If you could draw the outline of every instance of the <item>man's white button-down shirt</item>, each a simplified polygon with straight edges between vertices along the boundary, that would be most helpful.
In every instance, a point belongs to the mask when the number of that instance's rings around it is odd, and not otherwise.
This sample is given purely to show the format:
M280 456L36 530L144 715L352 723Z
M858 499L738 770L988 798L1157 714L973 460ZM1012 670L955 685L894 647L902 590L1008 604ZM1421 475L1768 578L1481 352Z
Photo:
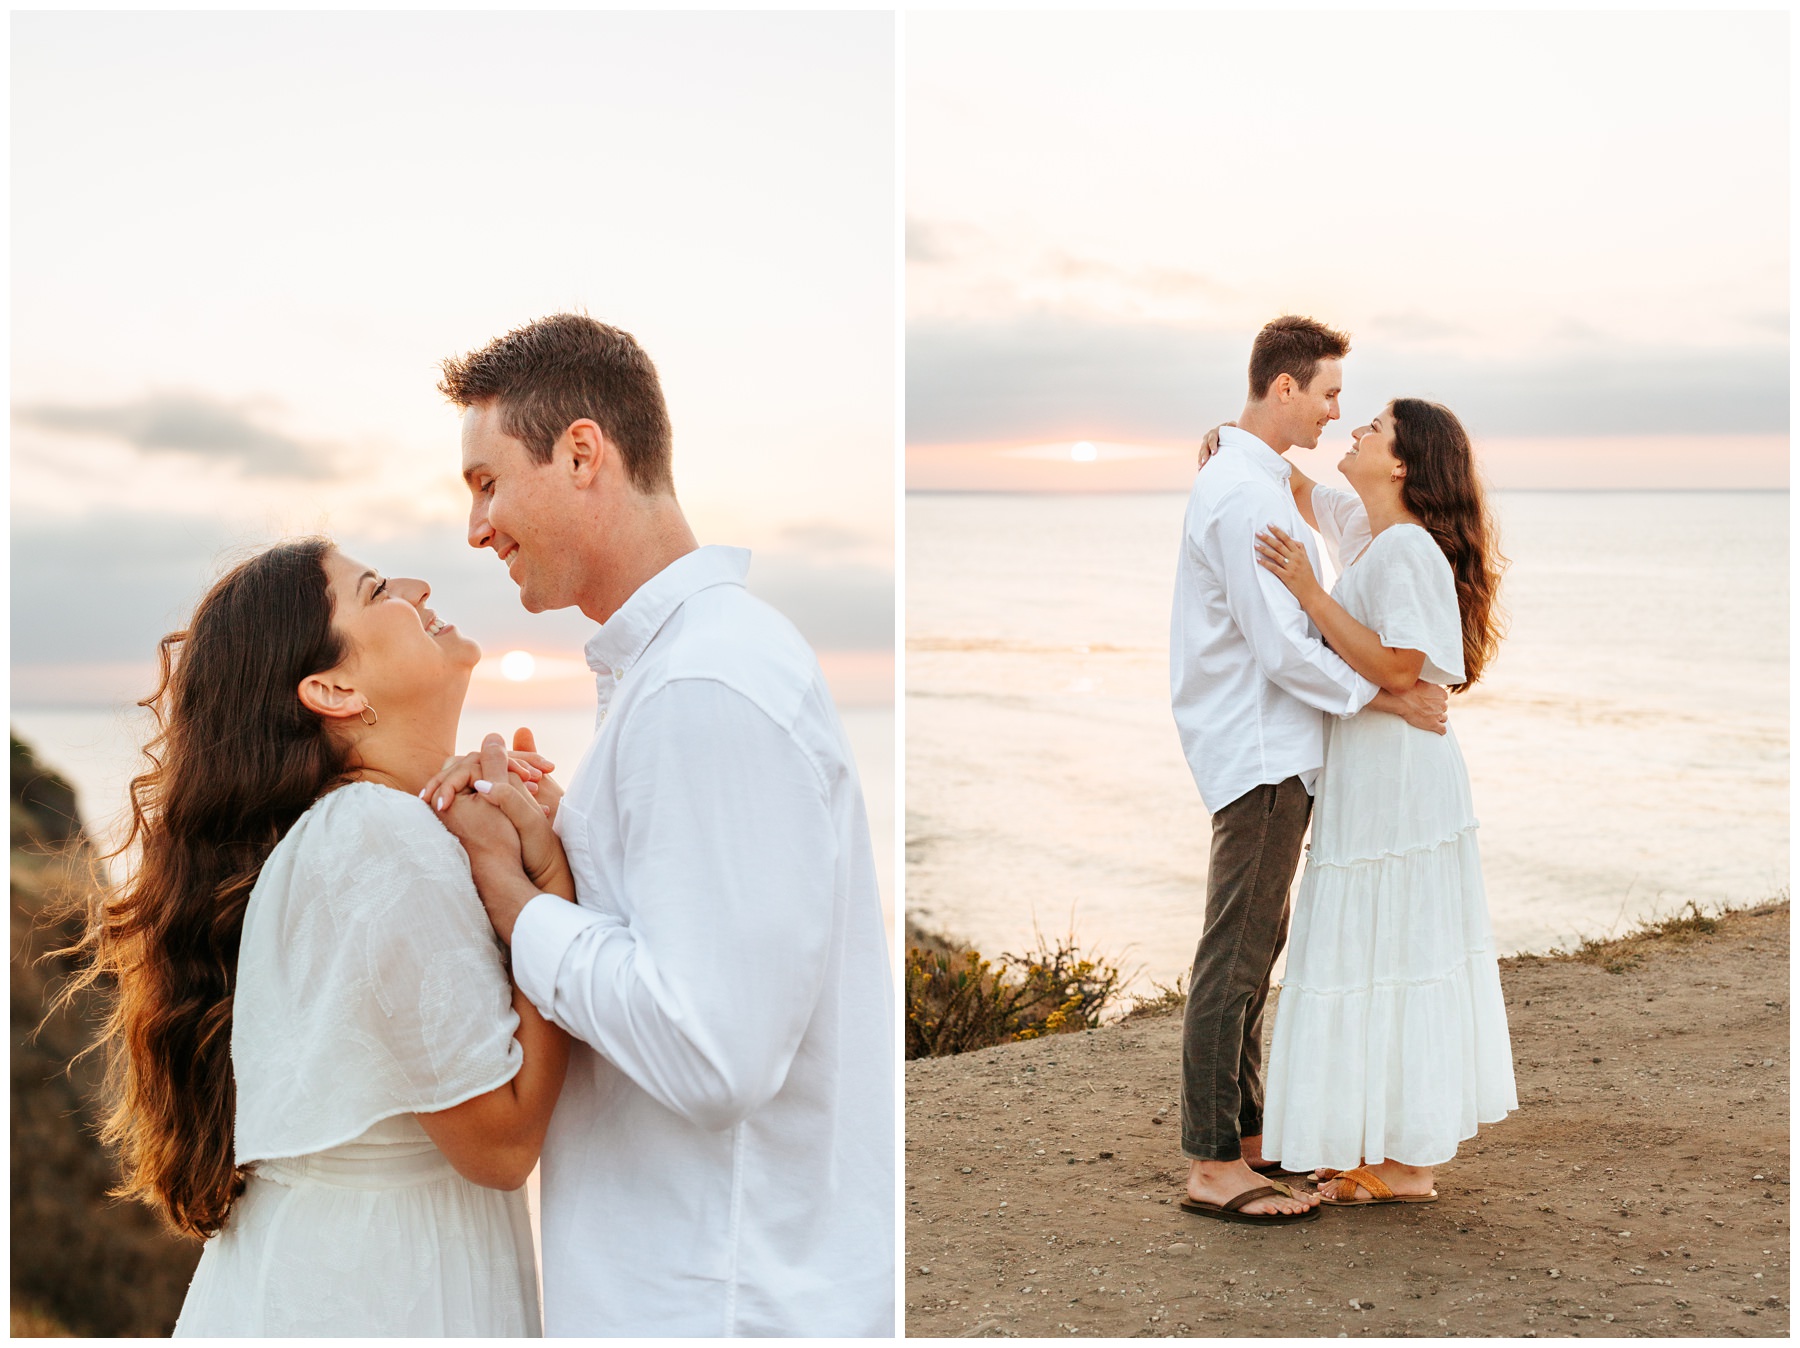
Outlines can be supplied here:
M1288 462L1256 436L1230 426L1221 428L1219 450L1195 479L1187 508L1173 606L1170 649L1172 706L1185 754L1207 810L1213 814L1255 787L1298 775L1311 793L1324 760L1326 714L1353 715L1379 692L1326 646L1290 591L1256 560L1255 534L1273 523L1303 542L1316 573L1319 565L1313 537L1291 496Z
M707 546L680 558L639 589L586 646L601 706L596 735L570 782L556 820L577 883L578 905L540 895L520 913L512 943L519 987L577 1042L541 1159L545 1332L555 1335L890 1335L894 1332L892 984L866 813L848 744L814 654L788 621L744 590L748 552Z

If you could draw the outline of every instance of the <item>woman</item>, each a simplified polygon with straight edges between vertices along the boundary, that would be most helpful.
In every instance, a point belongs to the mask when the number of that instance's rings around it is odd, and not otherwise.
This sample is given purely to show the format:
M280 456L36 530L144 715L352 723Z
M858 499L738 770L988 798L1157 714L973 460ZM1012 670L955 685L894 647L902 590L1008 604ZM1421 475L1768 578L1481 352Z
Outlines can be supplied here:
M1339 1206L1435 1201L1433 1168L1452 1159L1459 1143L1517 1106L1506 1019L1482 882L1468 778L1454 733L1435 736L1390 715L1366 712L1332 721L1273 1034L1263 1151L1291 1170L1319 1170L1321 1201ZM1259 537L1259 561L1292 591L1329 645L1361 675L1394 692L1422 679L1462 691L1475 684L1494 655L1500 635L1496 596L1501 559L1464 428L1446 407L1402 398L1358 430L1340 468L1355 494L1317 486L1296 470L1289 481L1301 512L1329 545L1342 575L1330 595L1322 589L1300 544L1273 527Z
M423 581L382 578L319 538L280 544L237 566L201 600L188 629L163 639L151 771L132 782L132 834L141 858L124 888L104 899L84 941L87 984L109 976L117 991L104 1036L117 1103L105 1131L123 1159L122 1193L151 1203L176 1229L207 1241L176 1328L176 1335L538 1335L535 1269L523 1185L536 1160L566 1067L568 1040L512 988L460 847L418 791L446 764L478 646L432 613ZM574 890L541 810L531 851L545 888L572 900ZM556 787L542 777L538 797L553 808ZM465 795L453 809L491 808Z

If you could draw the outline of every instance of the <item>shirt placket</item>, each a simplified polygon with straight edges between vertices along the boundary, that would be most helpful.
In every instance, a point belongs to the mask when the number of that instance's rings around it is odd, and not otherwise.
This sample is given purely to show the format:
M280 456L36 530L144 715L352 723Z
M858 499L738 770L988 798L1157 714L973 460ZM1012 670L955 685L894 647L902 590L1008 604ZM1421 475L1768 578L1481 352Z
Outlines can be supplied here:
M596 681L597 713L595 725L596 733L604 726L609 716L611 704L619 687L624 671L621 666L609 666L595 672Z

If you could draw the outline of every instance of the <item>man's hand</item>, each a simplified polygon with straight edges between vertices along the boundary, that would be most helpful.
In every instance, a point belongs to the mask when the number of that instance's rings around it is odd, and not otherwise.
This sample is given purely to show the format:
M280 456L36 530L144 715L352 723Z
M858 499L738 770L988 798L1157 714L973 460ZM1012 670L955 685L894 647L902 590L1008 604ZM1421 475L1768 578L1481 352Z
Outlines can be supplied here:
M555 809L562 796L562 788L547 775L557 766L536 752L535 738L527 727L515 732L513 752L507 756L507 770L520 779L526 790L536 797L547 818L554 819ZM419 794L442 813L457 792L468 790L475 779L483 776L482 751L478 750L446 759L439 771ZM491 734L484 739L484 747L489 740L498 740L499 736Z
M545 819L553 824L559 803L563 796L563 788L548 774L555 769L555 764L537 753L534 734L527 726L515 730L512 753L508 755L509 769L516 775L524 778L527 791L531 792ZM541 769L543 775L533 780L529 773L520 773L518 766L521 761Z
M1444 687L1418 680L1406 693L1395 695L1382 690L1367 704L1367 708L1399 716L1418 729L1441 735L1447 733L1448 692Z

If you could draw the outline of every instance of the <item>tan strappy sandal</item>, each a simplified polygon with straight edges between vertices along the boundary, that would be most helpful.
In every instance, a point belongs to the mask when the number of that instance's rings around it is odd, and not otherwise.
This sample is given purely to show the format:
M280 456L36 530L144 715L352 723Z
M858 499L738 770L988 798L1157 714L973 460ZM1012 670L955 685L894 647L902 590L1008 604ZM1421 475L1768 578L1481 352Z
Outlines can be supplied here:
M1439 1200L1435 1187L1428 1195L1396 1194L1378 1177L1366 1169L1356 1168L1338 1172L1325 1182L1348 1180L1354 1187L1360 1187L1369 1193L1369 1198L1333 1198L1320 1189L1320 1203L1336 1206L1363 1206L1393 1203L1429 1203Z

